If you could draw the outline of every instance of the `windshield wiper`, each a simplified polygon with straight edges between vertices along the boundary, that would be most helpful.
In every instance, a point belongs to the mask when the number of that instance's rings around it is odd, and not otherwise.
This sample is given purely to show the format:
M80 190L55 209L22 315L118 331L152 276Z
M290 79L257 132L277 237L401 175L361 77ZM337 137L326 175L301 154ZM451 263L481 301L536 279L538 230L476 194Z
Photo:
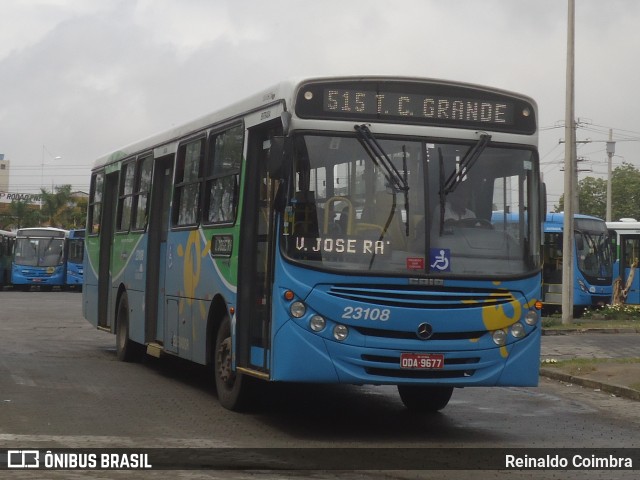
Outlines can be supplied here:
M441 149L439 149L440 187L439 195L440 199L440 236L443 232L446 197L450 193L454 192L457 187L462 181L476 162L491 140L491 135L481 133L480 137L473 147L468 150L460 162L458 168L454 170L448 178L444 181L444 161Z
M472 148L467 151L467 152L460 162L458 169L453 172L441 187L441 191L446 195L453 192L463 179L466 176L486 147L491 139L491 136L487 134L481 134L480 138Z
M372 133L366 124L361 125L355 125L356 136L365 151L375 165L382 168L386 180L394 195L400 192L404 192L404 199L405 213L407 220L405 226L405 234L409 237L409 207L408 190L409 192L407 165L407 154L406 149L403 145L403 174L402 176ZM390 223L395 210L395 197L394 200L394 207L390 214L388 223L385 227L385 232Z
M392 162L373 135L368 127L364 125L354 125L357 138L367 153L377 166L382 167L385 172L385 178L395 193L400 192L408 193L409 188L406 176L406 167L404 177L403 177Z

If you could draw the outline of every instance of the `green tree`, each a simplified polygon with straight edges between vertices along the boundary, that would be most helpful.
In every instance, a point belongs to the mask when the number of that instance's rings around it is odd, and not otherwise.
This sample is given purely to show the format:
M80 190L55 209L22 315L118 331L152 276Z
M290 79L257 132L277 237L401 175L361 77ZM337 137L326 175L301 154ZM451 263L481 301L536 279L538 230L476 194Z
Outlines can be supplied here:
M640 171L629 163L624 163L612 171L612 220L628 217L640 219ZM586 177L578 182L579 213L596 216L604 219L606 215L606 180L601 178ZM564 194L559 199L559 204L555 206L555 212L564 211Z
M86 215L87 203L85 199L77 199L72 196L71 185L55 186L55 192L52 194L42 189L42 223L50 226L62 228L76 228L84 226Z
M64 227L70 229L84 228L86 223L87 212L88 204L88 198L77 198L70 202L70 223Z
M612 173L612 220L618 220L621 218L633 218L640 219L640 171L632 165L625 162L620 166L615 168Z

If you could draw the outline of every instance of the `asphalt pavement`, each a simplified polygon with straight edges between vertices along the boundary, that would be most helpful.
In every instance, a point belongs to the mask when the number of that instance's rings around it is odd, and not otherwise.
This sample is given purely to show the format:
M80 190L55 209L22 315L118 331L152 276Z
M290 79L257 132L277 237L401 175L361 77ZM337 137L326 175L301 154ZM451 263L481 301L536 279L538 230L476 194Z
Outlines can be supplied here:
M620 362L615 360L640 358L640 329L579 329L564 331L544 330L542 340L541 360L542 362L540 375L552 379L602 391L614 395L640 401L640 362ZM572 359L603 360L591 364L581 372L573 374L565 373L553 366L554 362Z

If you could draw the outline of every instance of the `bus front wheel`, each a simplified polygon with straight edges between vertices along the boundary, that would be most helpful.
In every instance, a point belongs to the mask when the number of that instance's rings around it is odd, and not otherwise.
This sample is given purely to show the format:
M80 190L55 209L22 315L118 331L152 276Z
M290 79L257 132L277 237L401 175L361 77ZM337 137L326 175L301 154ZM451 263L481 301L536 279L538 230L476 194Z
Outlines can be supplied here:
M118 303L116 318L116 342L117 358L121 361L130 362L138 360L140 356L140 346L134 342L129 337L129 312L128 297L126 293L123 293Z
M222 321L216 336L214 367L215 382L219 401L222 406L230 410L239 411L249 409L252 395L253 379L237 371L233 371L232 366L232 344L230 322L229 317L225 316Z
M397 388L402 401L407 408L412 411L424 413L436 412L446 407L453 393L453 387L434 387L424 386L398 385Z

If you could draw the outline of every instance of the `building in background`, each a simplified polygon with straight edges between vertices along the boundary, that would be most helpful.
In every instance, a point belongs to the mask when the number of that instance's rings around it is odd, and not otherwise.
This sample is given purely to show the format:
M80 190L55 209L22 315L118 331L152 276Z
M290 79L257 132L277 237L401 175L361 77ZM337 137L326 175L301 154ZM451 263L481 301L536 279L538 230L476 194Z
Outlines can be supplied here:
M0 190L5 192L9 191L9 182L10 164L10 160L4 158L4 154L0 153Z

